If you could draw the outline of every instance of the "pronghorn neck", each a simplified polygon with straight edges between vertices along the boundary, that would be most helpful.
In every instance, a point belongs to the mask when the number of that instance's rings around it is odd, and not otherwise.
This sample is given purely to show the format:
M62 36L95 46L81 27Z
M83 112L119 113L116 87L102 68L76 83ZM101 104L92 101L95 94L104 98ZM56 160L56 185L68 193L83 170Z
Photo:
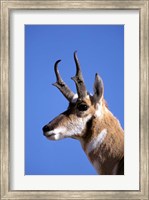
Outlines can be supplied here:
M110 175L119 174L120 167L120 163L121 165L124 154L124 138L123 131L117 119L113 116L111 112L107 109L107 111L102 117L102 119L97 117L94 117L88 122L85 134L84 135L80 140L83 148L87 156L93 165L96 170L98 174Z

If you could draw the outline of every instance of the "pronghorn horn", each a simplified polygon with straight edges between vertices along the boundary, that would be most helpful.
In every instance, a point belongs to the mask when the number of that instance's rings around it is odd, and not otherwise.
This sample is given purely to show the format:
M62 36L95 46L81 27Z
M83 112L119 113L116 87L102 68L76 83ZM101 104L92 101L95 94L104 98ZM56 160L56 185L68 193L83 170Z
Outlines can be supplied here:
M78 95L78 97L82 99L87 95L87 91L85 86L83 77L81 71L79 62L77 57L77 53L75 50L74 54L74 58L76 65L76 75L74 77L70 78L75 81Z
M65 83L62 79L59 72L58 67L58 63L62 60L59 60L55 63L54 68L57 81L53 84L52 85L56 86L67 99L70 103L71 102L74 96L74 94Z

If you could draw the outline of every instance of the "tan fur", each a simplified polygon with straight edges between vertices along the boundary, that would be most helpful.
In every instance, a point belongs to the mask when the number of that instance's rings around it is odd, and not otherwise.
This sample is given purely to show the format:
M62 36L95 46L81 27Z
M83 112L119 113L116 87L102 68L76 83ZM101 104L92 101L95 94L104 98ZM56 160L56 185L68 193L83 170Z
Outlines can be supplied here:
M84 123L84 129L80 132L78 134L67 136L66 137L71 137L80 140L83 148L92 164L98 166L97 172L100 174L108 175L117 173L117 171L119 168L119 164L124 157L124 137L123 130L121 127L119 122L108 109L105 101L102 97L100 104L102 105L101 114L98 118L95 114L96 112L96 107L92 100L92 96L89 98L84 98L83 100L79 100L74 104L70 104L68 108L65 112L61 114L48 124L54 131L55 128L64 127L70 132L78 126L80 126L80 123ZM107 135L100 146L94 149L88 154L87 151L87 147L90 141L96 138L104 129L107 131ZM90 107L86 111L80 112L82 111L77 110L77 106L80 102L85 103ZM91 116L87 122L82 121L89 116ZM60 133L63 134L65 138L65 134L66 133Z
M112 174L115 166L124 156L124 137L123 130L121 127L119 122L107 108L107 103L103 100L102 112L102 116L99 118L93 118L92 120L92 124L88 127L86 128L85 133L82 138L83 148L85 152L87 151L87 147L89 143L92 139L97 137L100 132L105 129L107 130L107 135L105 139L98 149L97 148L91 152L88 156L91 162L94 163L94 161L98 162L99 164L100 174Z
M89 95L86 89L80 67L76 52L75 50L74 54L74 58L76 65L76 75L72 78L75 82L77 90L77 95L74 94L64 82L61 77L58 70L58 64L60 60L56 61L54 67L57 81L53 85L57 87L67 99L69 102L69 108L43 127L43 131L44 135L50 140L56 140L61 139L67 137L78 139L81 143L83 148L89 159L99 174L109 175L112 174L119 174L119 175L124 173L124 134L119 122L113 115L109 110L106 103L104 99L104 87L103 82L101 78L97 73L95 74L94 91L94 95Z

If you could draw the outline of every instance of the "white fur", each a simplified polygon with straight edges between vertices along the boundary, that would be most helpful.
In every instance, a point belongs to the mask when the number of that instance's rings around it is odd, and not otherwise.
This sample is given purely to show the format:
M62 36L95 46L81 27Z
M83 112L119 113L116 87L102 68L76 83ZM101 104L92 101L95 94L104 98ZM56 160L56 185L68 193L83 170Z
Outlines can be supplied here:
M65 127L59 127L50 131L46 132L46 134L49 140L57 140L62 139L68 137L79 135L81 135L82 132L85 127L87 122L91 117L91 115L86 116L88 117L81 118L77 118L77 120L75 121L73 121L67 124L69 125Z
M87 154L88 154L98 147L98 149L104 140L107 134L107 129L103 129L98 135L97 137L90 141L87 147Z
M73 96L72 103L76 103L76 102L78 98L78 94L76 94Z
M77 120L72 122L70 125L68 125L66 136L70 137L73 136L77 135L81 135L82 132L86 126L87 121L91 118L91 115L86 116L88 117L81 118L77 118Z
M95 116L96 117L100 117L102 114L102 103L97 103L96 107Z
M54 129L50 131L46 132L46 136L47 136L49 140L57 140L65 138L64 137L63 133L67 130L66 129L65 127L61 127Z
M88 95L85 97L88 99L91 97Z
M78 98L78 94L76 94L73 96L72 103L76 103L76 102ZM88 94L86 97L88 100L90 98Z

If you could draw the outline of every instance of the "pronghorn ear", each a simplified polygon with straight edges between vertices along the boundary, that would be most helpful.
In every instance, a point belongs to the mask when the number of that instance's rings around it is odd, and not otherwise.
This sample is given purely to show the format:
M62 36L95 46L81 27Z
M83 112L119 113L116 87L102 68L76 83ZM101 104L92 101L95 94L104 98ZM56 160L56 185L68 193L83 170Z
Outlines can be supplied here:
M100 76L96 73L95 77L94 88L94 92L93 99L95 103L101 102L99 101L101 100L103 96L104 90L103 82Z

